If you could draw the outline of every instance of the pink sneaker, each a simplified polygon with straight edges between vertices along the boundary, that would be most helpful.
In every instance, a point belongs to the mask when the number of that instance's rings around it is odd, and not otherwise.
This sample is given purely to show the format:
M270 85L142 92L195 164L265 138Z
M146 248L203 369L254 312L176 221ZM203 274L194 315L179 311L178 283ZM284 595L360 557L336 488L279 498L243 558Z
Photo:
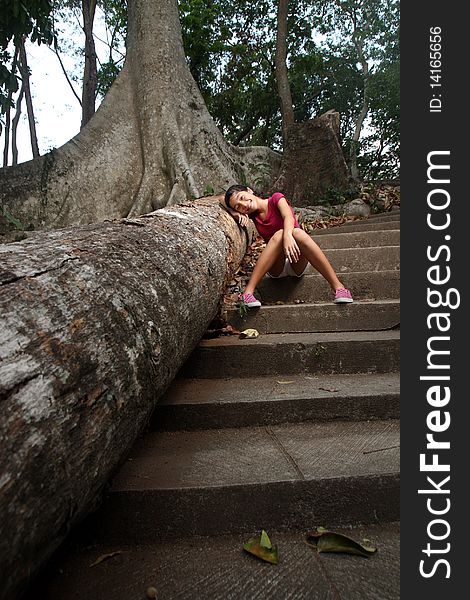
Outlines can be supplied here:
M239 301L243 303L246 307L251 308L259 307L261 306L261 302L255 298L252 294L248 293L243 293L245 294L240 294L238 297Z
M335 296L334 303L352 303L353 299L351 294L349 290L345 288L338 288L335 292Z

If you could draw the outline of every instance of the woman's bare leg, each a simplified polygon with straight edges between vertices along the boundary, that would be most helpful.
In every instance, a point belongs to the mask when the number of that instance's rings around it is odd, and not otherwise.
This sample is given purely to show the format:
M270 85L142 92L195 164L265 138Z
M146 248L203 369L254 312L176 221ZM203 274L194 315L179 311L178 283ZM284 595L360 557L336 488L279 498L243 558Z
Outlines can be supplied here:
M245 293L253 294L256 287L261 280L268 271L273 273L273 275L280 274L285 264L285 257L283 249L283 230L279 230L272 237L261 254L254 268L249 281L245 289Z
M306 258L312 265L329 283L333 290L345 287L337 276L333 268L324 253L312 238L302 228L295 228L292 233L300 249L302 256ZM291 264L293 269L297 274L303 272L299 265L301 259L296 263Z

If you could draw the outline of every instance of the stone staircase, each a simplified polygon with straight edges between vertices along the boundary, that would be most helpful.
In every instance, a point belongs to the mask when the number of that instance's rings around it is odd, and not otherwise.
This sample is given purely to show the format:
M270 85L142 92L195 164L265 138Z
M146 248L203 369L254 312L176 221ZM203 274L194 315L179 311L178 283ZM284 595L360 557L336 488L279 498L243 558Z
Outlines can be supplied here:
M254 328L262 334L254 340L228 336L204 340L199 344L156 409L148 433L137 442L133 452L114 479L102 508L86 521L82 529L53 560L34 588L34 597L66 600L91 596L95 598L145 598L147 586L155 586L159 598L256 599L374 598L384 600L399 598L398 550L399 488L399 211L318 232L316 239L355 298L353 305L333 305L328 285L317 273L300 279L264 280L257 289L264 305L243 318L234 310L229 315L230 322L239 329ZM346 531L358 540L365 536L380 548L370 560L346 555L319 555L304 543L304 533L320 526ZM242 552L242 542L259 534L265 528L280 549L281 563L273 567ZM108 558L90 568L99 556Z

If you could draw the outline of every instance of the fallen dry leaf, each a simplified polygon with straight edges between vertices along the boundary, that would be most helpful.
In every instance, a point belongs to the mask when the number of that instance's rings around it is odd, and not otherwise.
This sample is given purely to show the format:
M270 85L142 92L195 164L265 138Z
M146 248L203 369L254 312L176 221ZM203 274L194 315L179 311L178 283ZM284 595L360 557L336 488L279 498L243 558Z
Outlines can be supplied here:
M308 544L316 547L317 552L333 552L353 554L368 557L376 553L378 549L367 544L368 540L363 540L363 545L350 538L342 534L330 531L322 527L318 527L316 531L307 533L306 537Z
M256 338L259 336L259 332L255 329L247 329L241 332L240 331L239 337L240 339L249 338Z
M266 531L263 529L259 539L254 538L250 540L243 545L243 549L249 553L263 560L272 564L278 564L278 550L276 546L273 546Z

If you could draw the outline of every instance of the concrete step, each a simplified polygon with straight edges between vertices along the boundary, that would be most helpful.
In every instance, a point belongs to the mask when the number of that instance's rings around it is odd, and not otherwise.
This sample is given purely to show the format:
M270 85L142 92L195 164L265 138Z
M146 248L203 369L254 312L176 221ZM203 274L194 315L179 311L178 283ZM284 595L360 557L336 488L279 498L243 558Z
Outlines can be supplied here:
M388 270L400 270L400 250L399 246L378 246L380 247L358 248L346 248L325 250L325 254L331 263L334 269L338 275L344 272L364 272Z
M243 339L233 336L201 341L179 372L179 377L194 378L207 378L263 376L285 374L312 374L381 373L399 371L399 351L400 333L396 330L388 331L274 334L262 335L254 339Z
M332 293L329 285L323 277L316 272L300 278L290 277L279 279L274 279L266 277L258 284L256 294L263 302L272 303L281 301L286 303L303 302L318 302L332 299ZM351 290L355 300L368 299L398 299L400 295L400 270L384 270L386 271L359 272L341 273L341 282Z
M317 242L322 249L351 248L379 247L382 246L399 246L400 242L400 229L389 229L391 230L374 231L362 232L364 231L338 233L332 234L324 234ZM313 232L312 237L315 238L315 232Z
M232 310L228 312L227 319L229 323L240 331L249 328L254 328L261 334L348 331L371 331L391 329L400 325L400 300L380 300L378 301L358 301L351 304L315 303L263 306L258 309L249 309L248 313L241 318L239 310Z
M322 235L335 234L347 232L383 231L400 229L400 220L373 221L375 220L362 219L364 220L359 220L347 222L341 225L320 229L315 229L313 233L314 237L317 235Z
M128 544L189 535L209 535L255 531L261 528L283 530L301 529L307 523L327 524L331 526L399 520L399 422L394 420L380 421L338 422L293 424L256 428L234 428L184 432L150 432L138 441L131 454L113 480L107 497L90 524L96 540L123 542Z
M233 379L176 379L159 402L150 422L151 429L165 431L272 425L310 421L393 419L399 418L399 373L380 374L332 375L315 376L303 375L257 377Z
M380 221L385 222L389 220L400 220L400 208L396 208L387 212L383 212L372 214L368 217L368 220L373 221Z
M329 525L316 519L311 522L305 522L300 530L288 532L267 531L272 542L279 549L279 564L273 566L259 560L242 550L243 544L252 537L259 537L263 522L249 533L159 541L134 546L112 545L77 547L71 543L56 555L41 579L35 581L23 600L80 600L87 598L98 600L125 600L146 598L146 591L150 586L155 587L161 600L253 600L262 598L304 600L339 598L350 600L397 600L400 596L400 548L399 523L372 524L334 530L361 542L365 537L379 551L369 559L343 554L319 554L305 542L305 534L320 525ZM91 567L102 556L110 557Z

